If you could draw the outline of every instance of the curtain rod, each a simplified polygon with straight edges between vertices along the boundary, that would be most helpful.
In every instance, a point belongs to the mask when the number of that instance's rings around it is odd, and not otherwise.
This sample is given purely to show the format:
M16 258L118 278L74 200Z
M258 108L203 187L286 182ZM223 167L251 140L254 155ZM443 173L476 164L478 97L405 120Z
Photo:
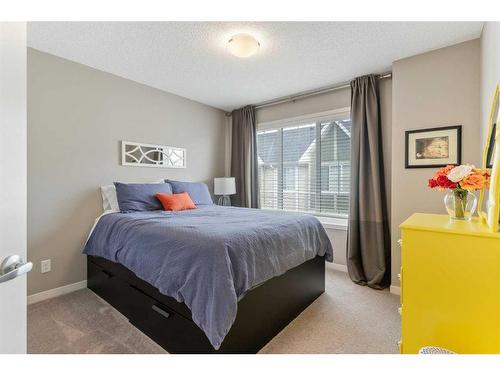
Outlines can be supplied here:
M291 102L301 99L326 93L331 92L350 87L350 81L349 81L331 86L324 87L319 89L307 91L290 96L278 98L260 103L255 105L255 109L257 109L284 103ZM391 78L392 76L392 72L381 73L375 76L380 79ZM231 116L231 112L226 112L226 116Z

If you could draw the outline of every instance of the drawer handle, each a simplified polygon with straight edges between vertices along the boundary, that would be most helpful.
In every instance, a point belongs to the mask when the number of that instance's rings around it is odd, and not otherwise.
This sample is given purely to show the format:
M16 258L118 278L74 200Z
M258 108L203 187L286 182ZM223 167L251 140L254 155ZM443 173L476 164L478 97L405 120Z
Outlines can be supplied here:
M102 274L104 274L104 276L108 279L112 277L113 275L110 273L104 270L101 270Z
M398 280L401 280L401 273L398 273L397 276Z
M156 305L152 305L152 309L159 314L166 318L169 318L171 314L168 312L164 310L160 307Z

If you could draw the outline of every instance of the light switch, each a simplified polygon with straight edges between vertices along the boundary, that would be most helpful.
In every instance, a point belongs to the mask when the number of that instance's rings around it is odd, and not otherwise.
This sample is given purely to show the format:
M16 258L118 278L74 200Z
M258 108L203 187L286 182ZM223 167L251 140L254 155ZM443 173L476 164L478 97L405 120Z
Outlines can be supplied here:
M51 271L51 259L49 259L41 261L41 273L46 273Z

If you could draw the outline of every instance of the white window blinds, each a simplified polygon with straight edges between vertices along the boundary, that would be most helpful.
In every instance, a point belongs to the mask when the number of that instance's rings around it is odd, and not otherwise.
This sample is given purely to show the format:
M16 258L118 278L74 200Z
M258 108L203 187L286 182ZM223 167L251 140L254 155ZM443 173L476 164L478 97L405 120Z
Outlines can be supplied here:
M351 124L348 112L329 119L295 121L291 123L283 122L274 127L259 130L257 134L257 141L259 172L259 192L261 208L277 209L306 212L322 216L347 217L349 208L350 162L350 148Z

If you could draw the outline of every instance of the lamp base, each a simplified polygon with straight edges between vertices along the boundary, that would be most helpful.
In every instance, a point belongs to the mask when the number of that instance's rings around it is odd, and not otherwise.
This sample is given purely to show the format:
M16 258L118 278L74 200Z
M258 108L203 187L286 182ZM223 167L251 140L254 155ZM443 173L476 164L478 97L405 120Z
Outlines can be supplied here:
M230 197L226 195L223 195L219 197L218 201L218 205L223 206L231 206L231 202Z

